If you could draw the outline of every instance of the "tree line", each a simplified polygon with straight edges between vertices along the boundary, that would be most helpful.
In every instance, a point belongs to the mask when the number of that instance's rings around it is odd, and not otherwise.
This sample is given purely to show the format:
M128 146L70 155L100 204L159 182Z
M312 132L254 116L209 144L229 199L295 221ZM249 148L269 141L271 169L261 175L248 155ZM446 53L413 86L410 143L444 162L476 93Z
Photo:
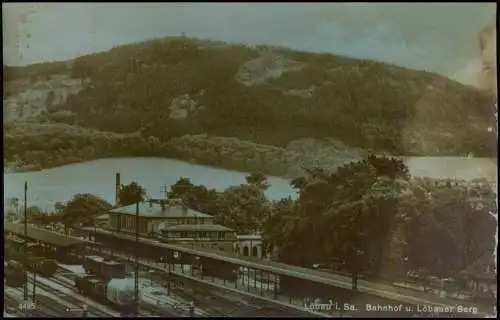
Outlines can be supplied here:
M273 253L273 259L286 263L310 268L314 265L331 271L350 274L354 280L361 276L368 278L404 278L409 271L422 275L444 278L457 278L474 263L488 256L481 268L490 267L493 273L495 268L493 259L490 254L495 248L496 217L497 211L494 192L485 181L467 182L456 180L413 179L403 161L393 158L369 156L362 160L346 164L333 173L318 169L310 170L306 176L294 179L290 182L299 194L295 200L290 197L275 201L268 200L264 193L268 186L266 175L259 173L252 173L246 177L247 183L220 191L193 184L188 178L183 177L170 187L169 197L180 197L190 208L215 216L215 222L234 229L238 233L262 232L265 247L270 248ZM66 204L60 204L56 214L52 219L61 221L68 227L82 224L92 225L94 217L110 209L112 205L97 197L89 194L78 194ZM146 199L146 191L136 181L120 187L120 207Z

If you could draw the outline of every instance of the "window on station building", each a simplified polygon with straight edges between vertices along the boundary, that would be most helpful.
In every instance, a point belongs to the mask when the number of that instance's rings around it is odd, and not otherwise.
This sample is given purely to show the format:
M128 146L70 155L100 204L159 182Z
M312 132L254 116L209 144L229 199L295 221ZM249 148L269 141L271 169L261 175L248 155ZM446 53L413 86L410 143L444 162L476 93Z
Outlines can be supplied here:
M203 238L207 238L208 236L208 232L200 232L200 237Z
M225 238L225 234L226 236L225 232L218 232L217 238L220 240L224 240Z

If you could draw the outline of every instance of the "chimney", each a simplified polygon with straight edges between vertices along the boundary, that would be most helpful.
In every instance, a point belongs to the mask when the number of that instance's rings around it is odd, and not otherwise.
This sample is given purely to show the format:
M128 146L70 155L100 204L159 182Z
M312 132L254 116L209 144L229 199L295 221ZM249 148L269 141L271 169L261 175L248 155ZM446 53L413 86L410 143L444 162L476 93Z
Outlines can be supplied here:
M120 178L120 173L116 173L115 184L115 206L117 206L118 208L120 201L119 196L121 183Z

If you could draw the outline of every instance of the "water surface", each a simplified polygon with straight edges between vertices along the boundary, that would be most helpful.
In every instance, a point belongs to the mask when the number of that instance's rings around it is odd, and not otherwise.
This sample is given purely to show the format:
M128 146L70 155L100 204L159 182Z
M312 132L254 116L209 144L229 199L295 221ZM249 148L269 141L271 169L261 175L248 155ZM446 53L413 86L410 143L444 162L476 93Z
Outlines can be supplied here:
M188 177L195 185L199 184L221 191L228 187L245 183L245 173L216 168L169 159L151 158L112 158L92 161L33 172L4 173L4 198L16 197L23 200L23 185L26 180L29 184L28 201L30 205L37 205L45 209L51 209L56 201L66 202L74 195L78 193L91 193L102 197L113 204L115 197L115 173L120 172L122 185L132 181L136 181L145 188L150 196L157 198L162 196L161 187L165 185L169 186L173 184L181 177ZM409 157L405 161L413 176L436 178L456 178L468 180L479 178L486 178L491 181L496 181L497 173L497 163L496 159L478 158L444 157ZM268 177L270 186L266 193L269 199L275 200L288 196L297 197L296 191L289 184L289 180L275 177Z

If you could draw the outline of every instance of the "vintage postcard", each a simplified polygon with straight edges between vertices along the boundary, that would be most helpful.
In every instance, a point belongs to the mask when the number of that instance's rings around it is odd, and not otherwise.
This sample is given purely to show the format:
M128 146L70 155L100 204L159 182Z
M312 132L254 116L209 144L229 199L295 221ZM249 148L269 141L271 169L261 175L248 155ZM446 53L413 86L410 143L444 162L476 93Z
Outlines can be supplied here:
M495 317L497 296L497 180L498 162L496 18L496 3L44 3L3 3L4 234L4 317L317 317Z

